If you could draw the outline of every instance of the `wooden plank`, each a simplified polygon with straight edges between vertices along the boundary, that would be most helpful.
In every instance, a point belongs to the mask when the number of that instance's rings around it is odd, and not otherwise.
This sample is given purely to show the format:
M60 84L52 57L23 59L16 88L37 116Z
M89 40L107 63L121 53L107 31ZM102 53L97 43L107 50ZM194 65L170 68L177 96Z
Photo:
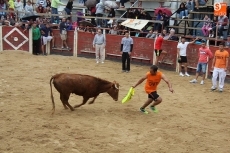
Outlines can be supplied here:
M68 48L52 48L52 50L56 50L67 51L71 51L71 48L67 49Z
M108 53L105 55L110 56L121 57L123 55L116 54L112 54Z
M186 67L192 69L196 70L198 68L196 67L188 66Z
M95 54L95 52L83 50L81 50L82 53L86 53Z
M201 12L191 11L190 14L215 14L212 12Z
M149 61L151 60L147 58L135 57L130 57L133 59L142 60Z
M184 29L185 27L183 26L168 26L168 27L180 29ZM201 28L188 27L186 26L186 29L201 30Z
M173 20L184 21L188 21L201 22L214 22L212 21L206 21L202 20L190 19L184 19L176 18Z
M158 61L158 63L162 64L173 65L174 63L163 61Z

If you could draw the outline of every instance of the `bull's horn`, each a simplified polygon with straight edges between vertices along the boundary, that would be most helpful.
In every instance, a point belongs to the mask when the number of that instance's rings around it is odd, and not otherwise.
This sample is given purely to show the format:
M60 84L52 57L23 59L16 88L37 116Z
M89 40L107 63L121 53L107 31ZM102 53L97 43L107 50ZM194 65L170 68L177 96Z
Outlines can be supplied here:
M116 89L120 89L117 87L117 84L114 84Z

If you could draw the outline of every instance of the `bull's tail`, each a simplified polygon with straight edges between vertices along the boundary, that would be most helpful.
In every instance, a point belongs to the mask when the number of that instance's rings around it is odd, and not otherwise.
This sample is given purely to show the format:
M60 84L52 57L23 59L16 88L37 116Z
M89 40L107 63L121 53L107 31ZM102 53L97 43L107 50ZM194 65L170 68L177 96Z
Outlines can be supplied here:
M53 106L52 111L52 116L54 114L55 110L55 106L53 94L52 87L52 83L51 85L53 78L54 80L54 76L52 76L50 80L50 84L51 94L51 98Z

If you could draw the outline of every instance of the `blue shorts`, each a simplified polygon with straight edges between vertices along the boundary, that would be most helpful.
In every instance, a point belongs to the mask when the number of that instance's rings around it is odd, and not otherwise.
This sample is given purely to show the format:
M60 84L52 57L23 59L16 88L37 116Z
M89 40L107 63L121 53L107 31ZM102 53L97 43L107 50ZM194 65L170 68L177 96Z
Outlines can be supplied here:
M204 0L198 0L199 5L205 5L206 3L206 1Z
M206 73L207 63L199 63L197 64L197 68L196 72L201 73L199 72Z

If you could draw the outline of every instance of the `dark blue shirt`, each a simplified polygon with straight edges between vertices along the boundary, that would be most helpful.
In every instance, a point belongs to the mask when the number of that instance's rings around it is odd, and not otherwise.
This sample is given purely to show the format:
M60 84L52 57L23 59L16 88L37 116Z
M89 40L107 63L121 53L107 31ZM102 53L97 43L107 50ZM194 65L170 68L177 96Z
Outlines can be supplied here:
M43 32L41 32L41 35L45 37L48 37L49 36L49 32L51 35L52 31L51 28L48 28L45 26L41 28L41 31L43 31ZM44 33L43 33L44 32Z

